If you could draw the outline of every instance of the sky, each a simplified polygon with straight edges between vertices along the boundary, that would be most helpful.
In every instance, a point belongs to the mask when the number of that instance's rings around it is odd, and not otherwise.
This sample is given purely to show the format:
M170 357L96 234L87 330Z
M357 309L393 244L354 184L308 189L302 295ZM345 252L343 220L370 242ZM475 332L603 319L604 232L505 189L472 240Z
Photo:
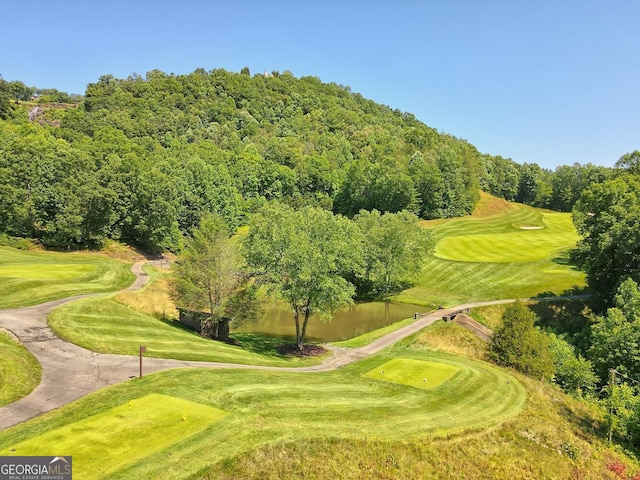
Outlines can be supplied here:
M638 0L393 0L330 0L214 1L195 0L165 1L113 0L105 2L57 0L29 1L0 0L0 73L6 81L19 80L30 86L83 94L87 85L106 73L121 78L158 69L167 73L188 74L197 68L239 71L247 65L252 74L287 70L297 77L309 76L344 85L374 101L410 113L429 126L468 141L484 153L510 158L519 163L535 163L550 169L575 163L611 166L624 154L640 148L640 31L637 27L640 7Z

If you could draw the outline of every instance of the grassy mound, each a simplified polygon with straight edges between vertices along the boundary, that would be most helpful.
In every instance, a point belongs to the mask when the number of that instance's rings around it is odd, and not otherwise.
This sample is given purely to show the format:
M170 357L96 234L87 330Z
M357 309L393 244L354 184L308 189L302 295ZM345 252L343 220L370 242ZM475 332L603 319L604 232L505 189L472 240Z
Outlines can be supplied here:
M443 221L425 222L435 235L437 240L435 252L425 260L425 265L416 286L403 292L393 299L409 303L453 305L466 302L499 299L533 297L543 293L558 295L577 286L585 286L585 275L568 263L568 252L574 247L578 237L569 214L552 212L503 201L484 194L472 216Z
M125 288L133 281L134 277L130 270L130 265L99 254L46 252L42 251L26 251L0 246L0 308L4 309L36 304L80 294L107 292Z
M12 446L10 454L15 455L50 455L52 446L59 452L73 452L73 474L81 478L108 478L113 474L206 428L226 415L224 411L184 399L165 395L150 394L69 424L48 431Z
M49 325L59 337L83 347L98 352L131 355L137 355L139 345L145 345L147 349L146 355L153 357L203 361L279 366L306 365L320 362L322 358L295 359L278 354L276 349L282 340L248 333L233 335L240 345L233 345L204 338L176 321L163 319L131 309L112 298L89 298L66 304L54 310L48 318Z
M639 463L621 453L621 449L607 444L603 413L589 403L566 395L556 388L518 375L518 379L527 391L527 401L522 411L499 425L483 430L436 437L408 438L400 440L356 437L348 438L337 436L306 438L285 438L211 465L190 478L213 480L233 480L240 478L247 480L275 480L283 478L331 479L350 479L355 478L409 480L428 478L457 480L462 478L484 480L538 479L543 478L598 480L633 477L640 469ZM437 349L480 358L487 344L456 323L437 322L422 333L411 345L412 349ZM621 466L626 469L627 476L619 476L613 471ZM398 409L404 408L400 399ZM449 389L446 382L441 389Z
M0 331L0 407L13 402L29 394L39 384L41 377L41 366L37 360L23 345L19 343L6 333Z
M211 465L279 441L305 441L316 438L333 438L397 442L411 441L483 428L501 423L516 415L524 405L526 397L522 386L515 378L487 364L447 355L403 349L402 358L406 364L442 365L460 370L439 388L428 390L367 378L365 373L396 357L390 352L330 373L300 373L251 370L176 370L151 375L102 390L62 408L0 433L0 455L13 454L32 455L65 441L65 454L74 456L74 467L84 470L105 457L104 441L117 446L117 440L126 438L127 425L130 421L137 437L136 426L142 425L143 438L149 432L148 446L143 446L133 462L128 458L104 478L196 478ZM189 401L205 407L204 419L197 422L201 430L190 430L176 417L186 410L182 403ZM128 414L128 402L143 404L133 416ZM162 412L166 407L172 410L167 418Z

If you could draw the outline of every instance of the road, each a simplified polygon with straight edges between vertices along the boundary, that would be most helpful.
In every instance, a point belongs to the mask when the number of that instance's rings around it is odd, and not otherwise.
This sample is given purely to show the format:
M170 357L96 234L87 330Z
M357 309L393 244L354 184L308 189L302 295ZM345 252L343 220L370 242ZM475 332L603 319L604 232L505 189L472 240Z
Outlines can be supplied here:
M42 367L42 378L40 384L27 396L0 409L0 431L76 400L99 389L135 378L139 375L139 357L122 355L96 353L58 338L47 324L47 317L54 308L72 301L98 295L77 296L28 307L0 311L0 327L13 333L38 360ZM144 374L175 368L233 368L305 372L320 372L334 370L376 353L434 323L445 315L462 309L488 305L510 303L516 300L500 300L487 302L477 302L439 310L421 316L409 325L388 334L363 347L351 349L329 346L333 354L320 364L307 367L277 367L151 358L143 358ZM141 289L150 279L142 270L143 261L132 266L136 279L127 290Z

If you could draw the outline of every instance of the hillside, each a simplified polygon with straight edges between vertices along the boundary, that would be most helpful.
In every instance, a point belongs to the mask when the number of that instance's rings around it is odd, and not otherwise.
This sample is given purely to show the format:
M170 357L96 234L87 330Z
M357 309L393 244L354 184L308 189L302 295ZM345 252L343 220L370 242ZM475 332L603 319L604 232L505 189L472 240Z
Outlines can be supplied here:
M48 246L67 247L99 245L107 238L115 238L151 250L178 249L183 235L191 230L205 211L220 213L233 228L243 224L246 215L264 202L275 199L297 206L313 204L351 216L362 208L396 212L406 208L429 218L456 216L470 212L478 197L479 152L469 143L436 131L407 114L370 101L342 86L323 83L315 77L296 78L289 73L255 76L199 69L188 75L170 75L157 71L121 80L107 74L88 86L80 107L55 111L55 122L27 122L26 107L14 109L10 118L0 123L0 189L5 193L0 204L0 231L12 236L37 238Z

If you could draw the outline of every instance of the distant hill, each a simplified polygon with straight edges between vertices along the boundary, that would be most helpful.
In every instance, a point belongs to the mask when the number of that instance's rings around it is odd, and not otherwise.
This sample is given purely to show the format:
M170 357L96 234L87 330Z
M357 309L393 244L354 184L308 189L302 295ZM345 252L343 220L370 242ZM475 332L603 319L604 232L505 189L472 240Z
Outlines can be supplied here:
M539 169L520 167L510 160L482 154L468 142L430 128L410 114L375 103L341 85L324 83L314 77L297 78L287 72L251 76L246 68L240 73L199 69L188 75L166 74L157 70L121 79L106 74L88 86L83 98L68 96L70 101L81 100L77 108L49 109L35 122L29 123L25 103L5 112L6 119L0 122L0 167L4 174L0 180L0 232L13 236L37 238L49 246L67 247L99 244L111 237L151 250L178 249L183 235L192 229L204 211L219 213L234 228L244 223L246 215L263 203L275 199L297 206L314 204L350 216L362 209L396 212L407 208L426 219L454 217L470 213L479 198L480 188L508 199L530 203L551 201L537 191L550 192ZM0 81L0 91L8 92L7 82ZM569 205L577 193L571 190Z

